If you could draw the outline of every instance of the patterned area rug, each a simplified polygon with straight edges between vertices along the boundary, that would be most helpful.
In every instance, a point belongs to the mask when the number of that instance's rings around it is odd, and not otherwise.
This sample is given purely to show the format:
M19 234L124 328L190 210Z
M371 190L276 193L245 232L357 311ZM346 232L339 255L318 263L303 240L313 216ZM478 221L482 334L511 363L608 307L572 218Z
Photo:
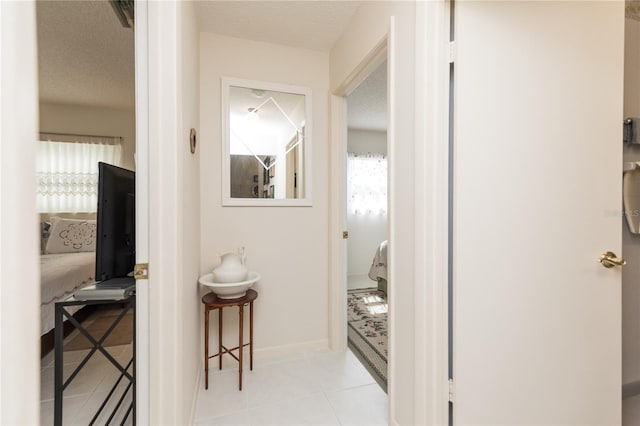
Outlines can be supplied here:
M387 387L387 359L388 355L387 318L387 306L386 295L375 288L348 291L347 305L348 337L348 344L350 348L361 361L385 391Z

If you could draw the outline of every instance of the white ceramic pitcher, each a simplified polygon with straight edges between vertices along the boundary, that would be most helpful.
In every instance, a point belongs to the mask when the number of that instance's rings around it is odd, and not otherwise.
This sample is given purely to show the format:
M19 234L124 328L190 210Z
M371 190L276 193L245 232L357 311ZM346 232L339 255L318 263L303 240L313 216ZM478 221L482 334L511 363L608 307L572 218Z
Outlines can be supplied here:
M221 264L212 271L213 279L214 282L223 283L232 283L246 281L248 278L248 269L244 264L245 259L244 246L235 253L232 252L221 254Z

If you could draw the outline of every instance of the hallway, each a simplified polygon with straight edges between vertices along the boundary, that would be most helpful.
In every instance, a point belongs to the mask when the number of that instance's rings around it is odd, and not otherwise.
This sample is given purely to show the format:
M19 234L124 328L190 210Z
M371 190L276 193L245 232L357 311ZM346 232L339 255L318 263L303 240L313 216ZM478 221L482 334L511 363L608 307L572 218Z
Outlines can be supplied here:
M315 352L270 359L258 359L253 371L244 372L243 391L237 391L237 366L230 362L223 366L223 371L210 370L209 389L205 391L202 376L198 399L195 420L195 424L223 425L388 425L388 397L350 351L339 353L325 350Z

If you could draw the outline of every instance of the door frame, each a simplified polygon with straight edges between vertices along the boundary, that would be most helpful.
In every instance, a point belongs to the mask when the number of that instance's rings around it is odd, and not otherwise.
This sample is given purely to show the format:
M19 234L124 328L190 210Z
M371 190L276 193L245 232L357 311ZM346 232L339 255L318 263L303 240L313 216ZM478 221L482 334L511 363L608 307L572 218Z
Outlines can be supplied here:
M347 270L347 243L341 232L347 230L346 213L346 196L347 164L346 160L347 150L347 106L346 97L383 62L388 59L388 36L379 42L330 96L330 110L331 142L330 146L331 176L330 186L331 194L330 223L330 279L331 277L329 312L329 345L332 350L341 351L346 350L347 346L346 306ZM387 136L387 147L389 144L389 136ZM390 228L387 223L387 235Z
M135 54L135 106L136 146L135 150L136 180L136 264L149 263L149 63L148 46L149 42L148 25L148 6L147 1L136 1L134 5L136 18L134 34ZM143 425L149 424L150 414L150 400L149 396L150 376L150 351L149 314L150 310L149 295L149 279L136 279L136 340L135 344L136 352L136 401L135 414L137 423Z
M2 282L20 282L21 286L4 286L0 291L0 316L3 324L12 324L11 319L18 318L16 308L24 318L39 318L39 269L37 243L36 218L32 218L33 226L24 226L24 212L36 212L35 199L27 194L35 194L35 142L38 137L38 100L36 1L2 2L0 6L0 35L1 47L0 66L2 102L0 106L0 127L3 140L15 140L21 143L2 143L0 149L0 225L4 242L12 241L12 249L5 251L0 244L0 275ZM25 321L20 327L0 328L0 366L4 366L0 382L0 423L38 424L40 398L39 321ZM136 219L137 263L146 262L148 258L148 97L149 89L148 62L147 1L138 1L136 5L135 57L136 65L136 187ZM149 424L149 340L148 325L149 305L147 280L138 280L137 299L136 317L137 327L136 340L138 364L136 374L136 415L138 424ZM20 236L11 237L14 232L19 232ZM140 218L145 218L143 227ZM24 300L20 305L15 300ZM14 42L20 40L20 47Z
M449 117L449 67L455 50L449 41L450 25L450 12L454 2L450 0L438 0L416 3L416 87L415 110L416 160L421 167L416 167L415 244L415 327L414 331L415 365L415 424L441 425L449 424L449 402L452 398L449 382L449 294L448 290L449 266L453 261L449 256L449 230L453 225L449 220L449 192L455 189L450 188L449 137L450 128Z
M38 133L38 83L36 5L35 1L0 2L0 233L2 237L0 248L0 328L0 424L38 424L40 411L40 320L40 284L36 205L35 150Z
M415 266L413 339L415 382L414 389L395 392L403 387L395 383L394 352L404 349L404 342L389 338L388 388L390 424L396 424L396 399L410 394L414 402L413 424L436 425L447 424L449 420L448 347L448 257L449 131L448 113L449 59L449 1L416 2L415 101L415 154L416 167L415 186L415 222L412 226L416 236L414 250ZM395 94L394 70L395 46L395 18L391 17L389 32L350 73L330 96L331 120L330 238L329 343L332 350L345 350L347 339L346 316L346 242L342 237L342 231L346 229L346 95L358 85L386 56L388 61L388 107L389 189L395 181L394 170L402 165L394 166L393 148L394 140L394 112L391 107ZM396 228L407 224L396 223L393 214L395 207L392 196L389 201L388 236L391 250ZM392 283L389 289L389 314L390 330L394 322L394 289ZM389 267L389 282L393 281L393 267Z

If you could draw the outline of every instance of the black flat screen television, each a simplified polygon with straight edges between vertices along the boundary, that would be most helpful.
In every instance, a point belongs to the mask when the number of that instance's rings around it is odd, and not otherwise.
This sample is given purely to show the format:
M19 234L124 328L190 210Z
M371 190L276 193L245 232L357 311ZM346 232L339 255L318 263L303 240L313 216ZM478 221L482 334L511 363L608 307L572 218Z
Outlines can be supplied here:
M98 164L99 172L98 191L96 253L96 281L102 282L116 278L126 277L133 271L135 263L135 172L105 163L101 162Z

